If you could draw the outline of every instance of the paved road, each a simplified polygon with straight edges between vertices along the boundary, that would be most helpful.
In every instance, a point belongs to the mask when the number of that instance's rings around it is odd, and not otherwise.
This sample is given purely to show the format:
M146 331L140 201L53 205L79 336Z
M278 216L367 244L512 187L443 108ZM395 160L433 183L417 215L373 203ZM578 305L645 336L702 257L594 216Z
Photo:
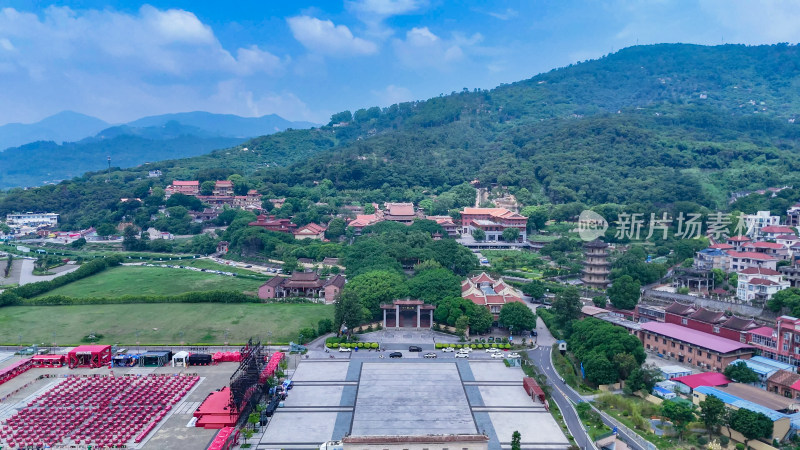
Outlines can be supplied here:
M58 272L53 275L37 276L33 275L34 264L35 260L29 259L19 260L22 264L22 268L20 274L20 278L19 285L23 285L35 282L44 281L48 281L71 272L78 269L80 266L76 265L70 266L62 266L56 269Z
M573 405L586 400L568 385L562 381L552 364L551 353L556 340L538 317L537 320L538 342L539 348L527 352L530 358L547 378L549 384L552 388L551 396L560 409L569 430L575 439L577 445L584 449L597 449L589 437ZM629 447L635 450L647 450L652 447L643 445L641 437L632 432L619 428L619 437L625 441ZM613 429L615 425L606 417L601 416L604 423Z

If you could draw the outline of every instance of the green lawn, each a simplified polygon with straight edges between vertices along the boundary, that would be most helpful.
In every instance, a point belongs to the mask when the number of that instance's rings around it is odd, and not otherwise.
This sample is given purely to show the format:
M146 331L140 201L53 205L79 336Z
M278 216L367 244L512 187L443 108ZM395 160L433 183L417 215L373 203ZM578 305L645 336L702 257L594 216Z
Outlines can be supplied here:
M80 298L91 297L118 297L131 294L150 295L173 295L193 291L223 290L246 291L255 291L266 281L262 280L240 278L182 269L176 269L156 267L124 266L118 266L107 270L101 273L74 282L48 292L43 296L58 295Z
M229 272L245 275L258 276L268 279L270 277L255 271L226 265L217 263L209 259L195 259L191 260L185 260L177 262L178 265L188 266L192 267L210 269Z
M225 331L228 330L228 342L241 344L253 335L266 343L268 331L272 333L271 342L286 342L297 339L297 332L304 327L316 327L319 320L325 318L333 319L333 306L316 304L124 304L120 305L95 305L30 307L20 306L0 308L0 344L16 345L20 339L26 346L34 343L51 345L54 331L57 345L77 345L87 334L102 334L101 343L120 343L126 346L135 345L137 340L143 344L178 344L182 341L188 343L221 344L225 339Z

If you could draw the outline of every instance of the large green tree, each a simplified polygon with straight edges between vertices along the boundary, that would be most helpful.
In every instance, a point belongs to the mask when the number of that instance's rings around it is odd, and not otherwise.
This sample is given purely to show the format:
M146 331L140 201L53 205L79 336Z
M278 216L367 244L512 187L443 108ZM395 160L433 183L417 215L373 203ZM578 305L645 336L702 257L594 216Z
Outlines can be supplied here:
M759 379L758 375L743 362L739 361L728 365L723 372L725 376L736 382L743 383L756 383Z
M344 324L349 330L359 325L364 321L364 309L356 295L350 292L344 292L335 300L334 307L336 331L339 331Z
M738 431L746 438L745 445L752 439L768 439L772 437L773 429L773 421L767 416L762 413L749 410L745 408L739 408L731 413L729 419L729 426L734 430Z
M408 281L408 293L413 298L420 299L430 303L436 303L447 297L451 297L460 295L461 278L456 276L450 271L443 268L435 269L425 270L415 276Z
M687 404L683 402L677 402L668 400L662 403L661 410L661 414L672 422L679 436L682 436L687 424L693 420L694 420L695 416L693 409L693 405Z
M373 317L377 317L381 312L380 305L384 303L390 303L394 300L403 298L408 295L408 288L402 275L388 271L378 270L364 273L355 277L348 281L343 290L345 292L354 294L365 308L369 310Z
M707 395L705 399L699 403L700 410L699 417L706 427L707 432L711 435L712 432L718 432L719 428L725 423L726 413L726 408L724 402L714 395Z
M626 381L625 387L628 392L636 392L640 391L650 393L658 381L662 380L662 373L659 368L653 365L644 365L633 370Z
M506 304L501 308L498 321L503 326L508 328L514 332L521 333L524 331L535 329L536 325L536 315L528 306L521 302L513 302Z
M608 296L612 304L617 308L627 310L632 310L638 302L640 295L641 286L639 282L628 275L624 275L614 280L613 284L607 291Z
M580 295L577 288L571 286L564 289L561 293L557 294L551 308L556 324L562 330L569 330L571 322L579 318L581 314L581 308Z
M519 229L515 228L506 228L502 233L502 237L505 242L516 242L520 235L520 233Z

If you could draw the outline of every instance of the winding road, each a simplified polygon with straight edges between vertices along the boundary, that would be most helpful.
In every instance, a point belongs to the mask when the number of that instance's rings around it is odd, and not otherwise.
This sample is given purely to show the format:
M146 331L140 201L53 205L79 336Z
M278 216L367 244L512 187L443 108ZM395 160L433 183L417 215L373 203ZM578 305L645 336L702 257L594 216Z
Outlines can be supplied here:
M537 348L527 352L530 359L547 378L548 383L551 387L551 397L559 407L565 422L577 445L583 449L597 449L589 436L575 410L574 405L586 400L571 387L562 381L552 364L551 353L555 345L555 339L544 324L541 319L537 317ZM631 448L637 450L650 450L655 448L652 444L647 445L641 437L629 430L618 427L618 437L624 441ZM616 425L607 417L601 415L603 422L613 429Z

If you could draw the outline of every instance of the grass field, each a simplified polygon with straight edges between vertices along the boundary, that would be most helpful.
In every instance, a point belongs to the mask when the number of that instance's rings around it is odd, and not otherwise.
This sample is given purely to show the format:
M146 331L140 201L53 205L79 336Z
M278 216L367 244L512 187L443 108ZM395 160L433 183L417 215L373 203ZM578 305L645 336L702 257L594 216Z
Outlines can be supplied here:
M0 344L15 345L20 341L25 345L44 343L51 346L54 332L57 345L78 345L83 337L90 334L104 335L100 342L110 344L119 343L126 346L134 345L138 340L143 345L152 344L156 345L190 343L222 344L225 340L225 331L228 330L228 341L232 343L242 343L252 336L267 342L267 333L271 332L271 342L286 342L298 339L297 332L304 327L316 327L319 320L325 318L333 319L333 306L316 304L126 304L116 305L24 307L20 306L0 308Z
M194 259L192 260L187 260L179 261L177 265L189 266L199 268L212 269L214 270L225 271L245 275L259 276L267 279L267 276L258 272L246 269L217 263L209 259Z
M173 295L193 291L223 290L246 291L256 291L265 280L251 279L232 277L183 269L176 269L156 267L124 266L118 266L107 270L101 273L66 285L48 292L43 296L58 295L81 298L90 297L118 297L131 294L150 295Z

